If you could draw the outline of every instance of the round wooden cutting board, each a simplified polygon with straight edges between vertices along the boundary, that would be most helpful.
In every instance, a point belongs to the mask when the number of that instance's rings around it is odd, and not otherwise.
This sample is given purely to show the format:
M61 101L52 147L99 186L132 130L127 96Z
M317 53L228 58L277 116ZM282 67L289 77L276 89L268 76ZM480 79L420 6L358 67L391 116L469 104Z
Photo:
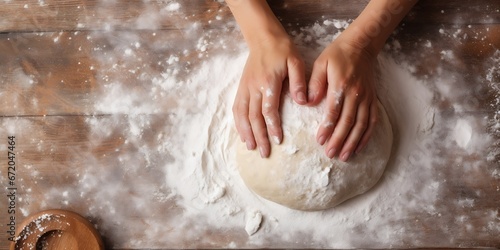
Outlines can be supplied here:
M76 213L64 210L47 210L29 216L20 226L17 233L16 241L11 243L10 250L33 249L94 249L99 250L104 249L100 235L92 225L84 218Z

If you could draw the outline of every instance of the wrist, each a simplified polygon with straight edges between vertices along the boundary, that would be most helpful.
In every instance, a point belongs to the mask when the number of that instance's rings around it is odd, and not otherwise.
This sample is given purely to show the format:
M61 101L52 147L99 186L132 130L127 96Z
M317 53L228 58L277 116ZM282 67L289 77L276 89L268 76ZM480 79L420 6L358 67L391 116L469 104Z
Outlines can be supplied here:
M256 49L269 48L275 48L278 46L291 46L292 42L290 38L286 32L275 31L271 30L266 30L264 31L258 31L257 30L258 34L252 35L249 39L245 39L250 50L251 51Z
M335 41L342 50L349 51L355 54L362 54L369 57L371 59L376 59L381 49L377 44L375 40L371 38L357 28L355 27L350 27L341 34Z
M406 14L416 2L418 0L380 0L376 1L370 1L366 7L351 25L344 31L347 42L348 41L354 46L376 56L382 49L387 39Z
M265 0L226 0L236 20L239 25L246 42L251 47L259 46L269 42L277 41L287 39L288 35L280 22L276 17Z

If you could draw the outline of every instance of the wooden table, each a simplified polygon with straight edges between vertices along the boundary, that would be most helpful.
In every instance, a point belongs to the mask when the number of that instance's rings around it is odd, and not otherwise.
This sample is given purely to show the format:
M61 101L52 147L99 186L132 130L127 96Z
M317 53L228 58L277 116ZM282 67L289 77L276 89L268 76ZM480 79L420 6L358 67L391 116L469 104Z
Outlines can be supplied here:
M118 129L108 132L106 139L98 140L88 126L89 119L99 122L126 122L129 110L112 114L96 110L95 104L106 90L103 86L109 81L118 81L138 95L148 92L148 88L136 80L143 74L151 76L159 75L169 67L163 63L172 53L180 57L172 63L188 72L207 57L221 52L223 48L213 45L209 51L199 50L199 37L188 32L197 23L196 30L210 42L216 42L217 34L232 37L240 43L242 39L234 29L231 13L226 6L218 1L200 0L179 1L180 9L171 1L33 0L2 1L0 11L0 139L1 185L4 190L0 207L0 249L6 249L8 219L6 201L8 183L7 174L7 136L15 136L17 204L16 219L18 223L30 213L49 208L62 208L72 210L85 216L96 225L108 247L131 248L121 242L131 242L129 236L120 234L118 221L110 222L99 216L99 204L95 204L91 193L75 199L61 192L60 199L47 199L47 194L79 182L89 159L77 152L86 152L94 156L94 164L111 169L121 165L119 157L125 155L139 156L137 147L126 144L125 131ZM499 63L500 35L500 3L496 0L462 1L458 0L442 1L421 0L408 16L389 43L396 40L402 45L396 56L414 62L416 78L431 78L439 73L437 68L453 71L462 79L455 87L471 88L466 96L462 96L466 110L456 111L446 99L439 104L441 114L452 116L470 116L499 121L498 93L490 90L500 87L499 67L492 74L494 82L489 84L485 79L494 59ZM493 142L483 155L466 156L461 164L478 166L471 172L460 172L445 163L435 166L447 168L441 172L447 181L440 194L446 198L442 205L452 216L426 219L425 214L415 214L413 218L422 218L422 223L409 229L401 247L500 247L500 154L492 155L493 159L485 160L486 153L500 151L500 133L497 127L490 132ZM356 17L368 1L364 0L342 1L323 1L302 0L298 1L271 1L272 7L290 32L326 19L351 19ZM219 232L215 229L200 236L210 238L212 242L183 239L160 247L166 248L227 246L231 241L244 243L247 236L244 232ZM167 201L159 210L145 217L138 212L123 208L123 220L139 224L149 220L167 220L178 213L179 208ZM145 145L155 142L155 129L170 125L164 117L168 109L146 114L152 123L140 138ZM135 58L118 57L112 62L106 61L106 53L124 49L120 42L132 37L138 43L129 45L135 50ZM155 162L163 157L156 155L154 159L135 159L134 164L152 165L144 177L160 185L162 180L155 169ZM466 214L473 228L469 229L452 218ZM115 173L121 176L123 185L134 180L136 173ZM439 153L450 159L462 157L455 152L443 150ZM451 201L473 199L473 206L459 206ZM460 40L441 32L461 29ZM441 51L453 51L454 60L443 60ZM134 192L124 193L117 191L117 200L127 199L127 195L134 196ZM144 235L138 231L134 240L140 241ZM452 244L442 238L457 236ZM291 244L266 245L272 247L295 246ZM449 230L445 231L435 224L447 225ZM432 50L424 48L429 41L433 45ZM226 51L237 45L227 44ZM165 226L174 230L175 224ZM486 216L491 210L497 214ZM111 174L102 178L113 178Z

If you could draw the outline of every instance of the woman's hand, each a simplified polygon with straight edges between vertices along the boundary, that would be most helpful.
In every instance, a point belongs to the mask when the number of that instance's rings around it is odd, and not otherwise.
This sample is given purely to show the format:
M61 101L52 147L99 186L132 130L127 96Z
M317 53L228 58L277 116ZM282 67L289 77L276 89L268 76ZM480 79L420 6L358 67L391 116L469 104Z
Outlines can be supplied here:
M274 36L267 39L251 45L249 54L240 82L233 107L233 113L237 130L241 139L246 145L249 150L254 150L257 146L262 158L268 157L270 153L270 141L276 144L280 144L283 136L279 111L281 91L284 80L288 77L290 85L290 89L292 97L298 104L307 104L304 64L298 52L288 36L286 34L282 36Z
M318 143L325 146L325 153L330 159L337 155L343 161L347 161L352 154L360 151L368 142L377 121L377 99L375 91L375 79L374 68L376 55L370 54L366 49L360 48L346 40L341 35L325 49L317 59L314 64L309 86L309 101L312 105L319 103L326 95L326 108L324 118L317 132L317 138Z
M315 62L308 90L306 92L303 63L285 31L265 0L226 0L237 21L250 48L250 54L239 87L233 109L237 130L249 149L254 149L258 146L262 157L267 157L270 152L269 138L279 144L282 138L281 124L278 112L283 80L288 76L292 98L299 104L318 104L326 94L327 104L324 121L318 131L317 139L320 144L325 145L326 154L331 158L338 154L342 161L347 161L353 152L358 152L367 144L377 119L377 99L374 88L375 77L374 68L376 54L381 50L387 38L417 0L390 0L370 1L367 6L354 22L329 46L323 52ZM305 93L309 93L307 99Z

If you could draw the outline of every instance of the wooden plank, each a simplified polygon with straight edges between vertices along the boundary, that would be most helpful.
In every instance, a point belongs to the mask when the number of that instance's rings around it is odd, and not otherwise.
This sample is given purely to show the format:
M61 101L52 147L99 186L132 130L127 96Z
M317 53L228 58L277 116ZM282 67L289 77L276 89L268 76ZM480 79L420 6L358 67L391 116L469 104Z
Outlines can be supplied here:
M213 55L223 50L228 51L242 43L241 36L238 44L234 42L234 30L220 31L216 33L200 31L200 33L185 33L173 30L151 31L73 32L21 33L0 34L0 71L4 72L0 77L0 116L31 115L49 115L106 114L95 109L95 103L106 90L105 86L110 83L121 83L125 89L147 92L152 88L152 80L173 69L182 69L177 76L179 81L189 76L189 71L202 62L197 58L201 55ZM495 96L487 91L488 86L484 79L491 63L487 63L500 45L500 25L479 25L459 27L437 26L407 26L403 27L394 38L402 47L397 51L389 51L395 56L398 52L411 60L416 69L416 76L431 78L439 73L435 70L439 67L453 71L460 70L461 76L474 85L472 95L467 98L471 103L470 111L483 112L493 112L495 108L489 105ZM207 51L202 51L198 44L202 41L227 41L224 45L212 42ZM458 39L452 34L440 34L441 28L448 31L461 30ZM453 51L454 57L450 59L443 58L442 52ZM132 58L125 53L133 53L134 60L126 60ZM169 62L170 57L177 59Z
M104 116L85 116L7 117L0 118L0 144L4 145L6 136L16 136L17 182L19 196L18 207L28 211L38 211L52 207L71 209L91 219L110 246L128 248L121 243L134 239L137 243L152 237L142 233L149 228L147 222L159 221L163 223L155 242L145 242L146 246L183 248L190 247L202 248L227 245L232 242L239 245L246 241L246 233L240 228L228 231L215 228L203 230L197 235L204 238L203 243L186 239L164 243L161 239L178 232L178 226L173 218L183 216L182 209L176 206L175 201L158 195L170 193L165 186L165 164L180 156L176 156L158 152L157 148L165 142L156 136L174 125L163 115L144 115L139 118L149 121L140 138L131 138L128 131L130 118L126 115L108 115ZM399 221L390 221L390 226L406 228L405 234L401 235L401 241L411 242L415 239L425 239L421 246L450 247L448 239L443 243L443 237L455 236L454 246L471 247L500 247L500 238L485 231L491 218L490 211L497 211L500 194L498 190L498 179L487 171L497 168L482 157L471 156L463 158L462 166L483 166L471 169L456 167L456 152L438 146L440 158L445 160L434 164L433 173L446 179L439 187L435 209L449 212L430 216L427 211L415 211ZM127 204L126 199L147 202L147 206L139 210L109 205L116 204ZM121 221L114 221L102 216L111 208L121 215ZM268 246L293 246L293 242L283 242L275 241ZM463 227L455 220L462 217L467 218L469 229ZM458 200L473 200L474 206L457 204ZM6 162L6 154L1 153L0 162ZM6 238L0 233L0 247ZM19 209L19 220L25 218ZM123 230L123 225L134 225ZM106 188L112 189L112 193L107 193ZM203 227L203 220L196 227ZM110 203L101 203L107 198ZM0 223L4 223L5 218L1 217ZM470 232L470 227L476 231ZM65 189L67 194L61 193Z
M268 2L276 15L281 20L285 27L290 25L295 26L299 25L304 26L313 24L318 21L320 22L326 19L354 19L360 14L369 1L367 0L354 0L349 2L347 5L345 1L322 1L304 0L302 1L268 1Z
M466 4L460 0L439 1L429 0L420 0L409 14L405 21L406 23L423 24L491 24L500 22L500 6L497 0L482 0L469 2ZM306 24L310 25L323 19L353 19L357 17L369 1L367 0L341 1L333 1L325 0L321 1L307 0L301 1L268 1L275 12L284 23L289 23L294 24L298 22L302 24Z
M28 114L37 115L50 114L52 109L64 113L72 113L87 101L86 94L97 86L96 80L91 68L92 62L89 57L90 53L89 43L82 43L86 38L85 34L62 33L63 34L47 33L43 34L10 35L6 34L1 35L0 49L3 54L0 65L1 71L6 73L1 78L2 82L1 86L3 114L27 115ZM58 47L54 40L61 38L64 45Z
M403 60L409 60L415 68L415 76L426 79L430 81L434 78L439 78L443 71L451 74L446 77L455 79L456 88L467 89L459 99L469 107L468 112L487 113L494 113L496 108L490 104L494 103L496 95L486 78L488 73L495 64L494 60L498 55L500 47L500 25L470 25L466 24L445 26L447 25L432 26L411 24L401 27L396 35L390 38L387 44L392 47L391 51L395 49L394 42L400 52L399 57ZM440 107L451 109L450 103L443 101Z
M0 22L0 32L21 32L44 31L79 30L146 30L169 29L184 29L192 27L193 23L198 23L208 26L209 22L217 26L216 16L224 17L230 14L226 7L217 1L194 0L173 2L169 1L112 1L90 0L71 0L67 1L49 0L21 0L2 3L0 14L3 18Z
M465 2L461 0L438 1L432 0L419 0L419 1L406 19L408 22L412 22L420 24L430 23L439 24L485 24L500 23L500 5L498 1L494 0L485 0Z
M25 118L0 118L0 137L16 136L16 184L18 196L17 207L17 223L24 219L21 208L26 211L39 211L52 207L60 207L82 214L96 224L105 241L114 246L127 247L119 242L130 242L131 237L140 241L152 237L145 235L148 228L147 221L160 221L165 224L158 233L158 242L145 242L146 246L156 246L162 241L160 236L181 230L172 219L183 215L181 208L177 207L174 199L166 197L171 192L165 185L165 174L163 167L174 158L167 152L161 153L156 149L165 142L158 139L158 133L162 133L173 125L165 115L144 115L136 118L149 121L147 127L143 128L139 139L129 137L129 115L116 115L112 116L53 116ZM243 238L246 233L242 230L222 233L208 228L205 235L216 242L222 237L228 237L229 242ZM210 247L210 244L202 245L188 239L175 240L162 247ZM99 216L104 207L110 207L117 210L118 214L125 215L120 222ZM102 203L106 201L118 204L129 204L128 199L137 199L147 203L147 208L136 210L133 205L129 208ZM6 245L6 235L4 231L0 234L0 248ZM7 162L6 154L0 154L0 162ZM54 193L53 190L65 190L69 193ZM2 215L0 223L6 224L7 220ZM125 231L120 225L130 225ZM113 189L112 193L108 194L107 188ZM107 199L102 196L112 195ZM5 139L0 144L4 146ZM3 182L4 174L0 178ZM145 187L149 192L144 192Z
M224 2L212 0L156 1L115 1L81 0L64 1L50 0L21 0L3 2L0 14L3 18L0 22L0 32L60 31L65 30L118 30L185 29L189 28L196 22L207 28L217 29L221 27L220 19L226 20L231 14ZM408 22L421 24L426 23L440 24L473 23L489 24L500 22L498 0L480 0L469 2L465 7L463 1L458 0L446 1L421 0L406 20ZM354 19L366 5L369 0L353 0L347 3L341 0L324 0L320 1L308 0L299 1L273 1L269 2L275 12L285 24L294 24L299 23L308 25L326 19Z
M0 34L0 71L5 73L0 76L0 116L27 115L102 114L94 108L95 101L106 91L105 86L110 83L118 83L131 90L149 92L154 78L162 78L161 74L171 72L174 68L180 72L177 76L170 75L180 81L188 76L189 72L201 62L198 58L207 56L222 50L230 50L239 44L228 42L222 45L220 39L216 42L212 42L216 37L233 40L235 38L223 37L207 32L182 33L175 30L154 31L75 32L18 33ZM206 41L207 45L199 46Z

